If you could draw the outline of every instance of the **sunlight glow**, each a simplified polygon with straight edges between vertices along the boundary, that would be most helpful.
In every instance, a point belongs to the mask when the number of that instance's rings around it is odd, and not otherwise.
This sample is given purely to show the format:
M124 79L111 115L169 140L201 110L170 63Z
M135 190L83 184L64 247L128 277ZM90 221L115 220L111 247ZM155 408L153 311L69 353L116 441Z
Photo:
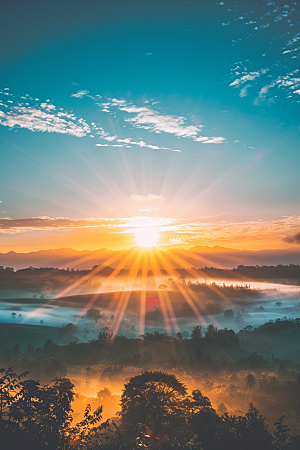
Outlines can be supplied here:
M139 246L148 248L150 247L154 247L158 245L159 237L159 233L157 228L149 227L145 227L147 228L141 228L136 231L136 244Z

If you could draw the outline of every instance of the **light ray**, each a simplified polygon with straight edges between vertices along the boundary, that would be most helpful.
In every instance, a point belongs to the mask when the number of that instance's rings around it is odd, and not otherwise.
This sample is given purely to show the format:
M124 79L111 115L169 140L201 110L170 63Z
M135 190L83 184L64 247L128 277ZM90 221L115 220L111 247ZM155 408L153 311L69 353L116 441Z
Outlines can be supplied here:
M200 313L197 307L187 291L181 286L181 283L179 283L174 280L175 283L177 287L191 308L195 314L197 318L202 325L206 327L207 325L206 321ZM167 262L164 257L164 263L165 267L169 267L168 266ZM174 274L174 270L170 271L170 275L173 271ZM161 254L160 253L161 258L163 258ZM167 271L169 270L167 269L166 269Z
M160 303L164 321L166 331L170 334L171 332L171 328L168 313L164 299L162 296L160 291L158 291L158 296ZM154 254L154 250L151 250L149 253L151 268L153 272L154 278L159 279L161 275L160 270L156 262Z

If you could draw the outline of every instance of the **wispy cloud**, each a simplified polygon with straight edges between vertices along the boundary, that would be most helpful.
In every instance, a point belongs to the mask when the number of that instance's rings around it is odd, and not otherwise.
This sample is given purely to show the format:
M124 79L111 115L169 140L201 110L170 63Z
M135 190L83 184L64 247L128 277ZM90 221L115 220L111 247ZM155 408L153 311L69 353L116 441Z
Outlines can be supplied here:
M0 233L15 233L38 230L54 230L78 228L105 227L110 227L108 228L125 226L128 220L124 219L119 219L109 218L99 219L95 218L79 219L60 218L42 217L34 217L30 218L22 218L18 219L4 218L0 218Z
M222 137L217 137L201 136L199 135L204 125L189 125L186 118L182 116L171 115L157 110L152 107L146 106L137 106L127 102L123 99L111 98L108 102L98 104L106 112L111 112L115 108L128 114L128 115L124 117L124 121L131 124L136 128L148 130L149 132L170 134L180 138L190 138L197 142L208 143L223 143L226 139ZM141 141L137 142L129 142L134 145L144 146L155 149L155 146L150 146Z
M34 217L13 219L11 218L0 218L0 233L13 234L17 233L43 230L50 231L52 230L94 228L119 229L119 232L125 232L133 228L137 228L147 226L164 226L176 222L177 219L171 218L140 216L121 218L92 218L80 219L58 218L45 217ZM150 197L146 196L146 199L152 198L152 193ZM144 196L136 196L140 198ZM155 198L160 196L153 196Z
M38 103L38 99L32 99L28 96L26 96L22 99L15 100L11 94L9 94L5 101L1 101L0 105L5 110L1 110L0 117L0 125L12 128L18 127L27 129L33 132L43 132L67 134L79 137L85 136L91 132L91 128L84 119L78 118L73 114L66 111L61 108L57 108L52 104L48 102ZM8 99L12 97L12 101Z
M85 95L89 94L89 91L87 90L79 90L77 93L71 94L71 97L79 98L83 98Z
M222 136L209 136L200 134L205 125L196 125L188 123L188 119L182 116L172 115L163 112L162 108L154 107L158 102L152 101L145 101L143 106L137 106L122 99L110 98L105 102L100 103L101 95L91 96L87 90L81 90L71 96L78 99L87 96L94 101L96 105L100 106L101 110L112 114L114 120L123 120L124 128L122 135L109 133L98 123L93 122L89 123L84 119L78 117L73 113L56 106L50 100L42 101L37 98L32 98L27 94L17 97L13 96L6 87L0 94L0 125L11 128L20 128L27 129L33 132L41 132L67 134L78 137L86 136L99 139L95 146L102 147L131 148L136 147L154 150L164 150L181 153L181 149L168 147L157 142L153 143L150 135L147 139L140 137L134 137L123 135L128 129L133 127L140 130L139 135L144 129L143 134L152 133L158 134L163 133L179 138L187 138L197 142L208 144L220 144L227 140Z
M300 78L293 76L300 73L300 69L295 70L286 74L287 75L277 77L276 79L269 84L263 86L259 92L259 94L253 103L257 105L266 100L266 98L269 93L270 89L277 87L283 89L287 92L287 96L291 98L292 94L298 93L297 90L300 86Z
M108 231L111 229L114 233L134 233L137 228L154 227L161 233L161 245L167 245L177 244L190 245L212 243L217 242L230 245L234 242L261 242L274 241L299 244L300 216L281 217L264 221L259 220L231 221L226 221L217 217L203 217L186 219L170 217L163 217L139 215L131 217L119 218L93 218L79 219L40 217L14 219L8 218L0 219L0 233L6 233L10 234L42 230L47 231L98 228ZM148 211L147 205L163 202L163 198L153 194L144 196L140 195L131 196L131 201L147 206L140 211Z
M298 102L298 99L287 90L283 89L278 89L271 94L268 88L265 96L262 83L267 87L280 88L278 81L286 76L286 70L288 66L292 70L297 68L297 52L300 48L296 46L300 38L299 26L300 10L294 0L288 0L281 2L262 1L257 8L253 8L252 2L245 2L237 0L234 8L223 9L224 23L228 23L230 27L236 27L236 36L231 45L240 47L240 53L244 53L245 59L237 63L235 68L231 72L230 77L231 81L230 86L238 88L244 83L250 83L253 88L251 93L256 97L254 104L258 105L262 101L272 103L283 98L289 98L291 102ZM255 53L249 52L249 41L254 38L262 41L262 50ZM244 89L240 89L240 97L245 97L249 92ZM261 70L263 60L268 60L268 68ZM267 75L262 77L266 74L265 70L269 71ZM271 30L266 34L266 29Z
M146 194L148 195L131 195L130 198L132 200L144 202L147 201L162 201L163 199L164 198L160 195L150 194Z
M261 69L261 71L255 72L251 72L244 75L239 78L235 79L229 86L238 86L248 81L252 81L259 77L260 77L260 75L265 73L269 70L267 69Z

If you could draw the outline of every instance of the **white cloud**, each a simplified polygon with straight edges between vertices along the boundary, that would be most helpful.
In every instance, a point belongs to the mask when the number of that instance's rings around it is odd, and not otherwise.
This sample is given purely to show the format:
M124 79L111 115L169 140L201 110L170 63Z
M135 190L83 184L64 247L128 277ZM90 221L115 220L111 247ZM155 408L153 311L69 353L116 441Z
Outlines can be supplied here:
M298 48L295 48L291 50L287 50L282 53L283 54L285 54L297 51L300 49L300 47L296 47Z
M241 90L239 95L240 97L244 97L248 95L247 91L248 89L251 85L249 84L247 85L245 85Z
M79 90L77 93L71 94L71 97L79 98L83 98L85 95L89 94L89 91L87 90Z
M200 136L194 139L194 141L198 142L202 142L204 144L211 143L215 143L219 144L224 142L225 140L225 138L221 137L210 137Z
M101 107L105 106L106 111L110 113L110 108L117 107L119 111L123 111L130 115L124 117L125 122L131 123L134 127L148 130L149 132L174 134L174 136L186 138L192 138L194 141L199 142L210 143L212 139L218 139L218 143L222 142L226 139L221 137L215 138L199 136L198 134L204 126L202 125L188 125L186 117L166 114L157 111L147 106L143 106L139 107L133 104L128 104L125 100L112 98L110 103L100 104ZM159 149L160 147L147 144L142 141L137 141L127 140L126 142L131 144L154 149ZM118 142L125 142L125 140L118 139ZM168 149L168 150L175 151L175 150Z
M89 124L83 119L52 104L49 99L43 102L38 99L31 98L27 93L17 99L7 91L0 91L0 95L7 93L7 98L0 103L6 110L0 110L0 125L12 128L23 128L35 132L43 132L67 134L79 137L87 136L92 137L98 137L100 141L96 146L103 147L109 147L132 148L132 146L154 150L164 150L181 153L181 149L175 149L150 143L141 138L121 137L106 132L100 125L93 122ZM122 99L110 98L104 103L98 103L101 96L97 95L92 98L99 106L118 120L114 107L121 114L124 121L139 129L143 129L149 132L170 134L179 138L190 138L196 142L209 143L222 143L226 138L199 135L203 125L189 124L187 119L182 116L172 115L153 109L153 106L137 106ZM80 98L88 93L88 91L78 91L73 97ZM113 140L117 142L112 144Z
M202 143L206 144L210 143L217 144L222 144L225 140L225 138L221 137L212 137Z
M109 141L113 141L118 137L116 136L102 136L103 139Z
M98 143L96 144L95 145L95 146L104 147L121 147L121 148L125 146L121 144L104 144Z
M130 198L131 200L141 202L158 201L162 201L163 199L164 198L160 195L150 194L146 195L131 195Z
M232 82L229 86L238 86L241 84L243 84L248 81L252 81L261 76L261 74L265 74L269 69L261 69L260 71L252 72L250 72L237 79Z
M133 105L128 105L124 106L120 105L119 109L135 116L133 117L125 118L126 121L132 123L135 127L142 128L158 133L162 132L172 134L179 137L192 137L196 136L202 126L186 125L185 122L185 118L180 116L164 115L161 114L148 107L137 107Z
M174 150L170 148L164 147L160 147L158 146L145 143L143 140L137 141L132 140L132 138L127 138L123 139L117 139L117 143L118 142L122 144L96 144L96 146L101 146L106 147L110 146L115 147L124 147L124 143L125 144L130 144L130 146L129 145L125 145L128 148L132 148L131 146L134 145L138 146L142 148L147 148L155 150L165 150L177 152L181 152L181 150ZM111 139L106 139L109 140L113 140Z
M290 89L296 89L300 87L300 78L297 78L292 75L299 73L299 69L297 69L293 71L286 74L287 75L277 77L277 79L262 88L261 89L258 96L255 100L254 104L259 106L260 102L264 101L270 89L274 88L275 87L284 89L288 89L288 94L290 94ZM292 92L294 93L298 93L297 90Z
M291 45L296 42L300 39L300 32L298 32L292 39L288 41L287 45Z
M20 107L14 107L0 119L0 124L11 128L16 127L25 128L31 131L50 132L67 134L79 137L82 137L90 133L90 126L82 119L78 119L72 114L61 112L54 114L55 113L46 112L36 108L28 106L22 106Z

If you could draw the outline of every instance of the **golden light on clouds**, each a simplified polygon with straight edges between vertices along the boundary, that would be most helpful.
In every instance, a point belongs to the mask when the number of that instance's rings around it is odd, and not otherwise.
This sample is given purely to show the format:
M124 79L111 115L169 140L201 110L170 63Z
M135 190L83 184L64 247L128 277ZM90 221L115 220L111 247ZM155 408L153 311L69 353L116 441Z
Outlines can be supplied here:
M157 246L161 248L182 246L189 247L197 245L221 246L239 249L260 249L289 248L299 242L292 237L298 235L300 226L300 216L287 216L266 220L251 220L237 221L222 217L208 217L188 218L136 215L131 217L91 218L83 218L79 219L69 218L34 217L14 219L10 218L0 218L0 246L2 252L10 251L25 252L53 248L72 248L78 250L93 250L105 247L109 249L127 249L135 245L151 248Z

